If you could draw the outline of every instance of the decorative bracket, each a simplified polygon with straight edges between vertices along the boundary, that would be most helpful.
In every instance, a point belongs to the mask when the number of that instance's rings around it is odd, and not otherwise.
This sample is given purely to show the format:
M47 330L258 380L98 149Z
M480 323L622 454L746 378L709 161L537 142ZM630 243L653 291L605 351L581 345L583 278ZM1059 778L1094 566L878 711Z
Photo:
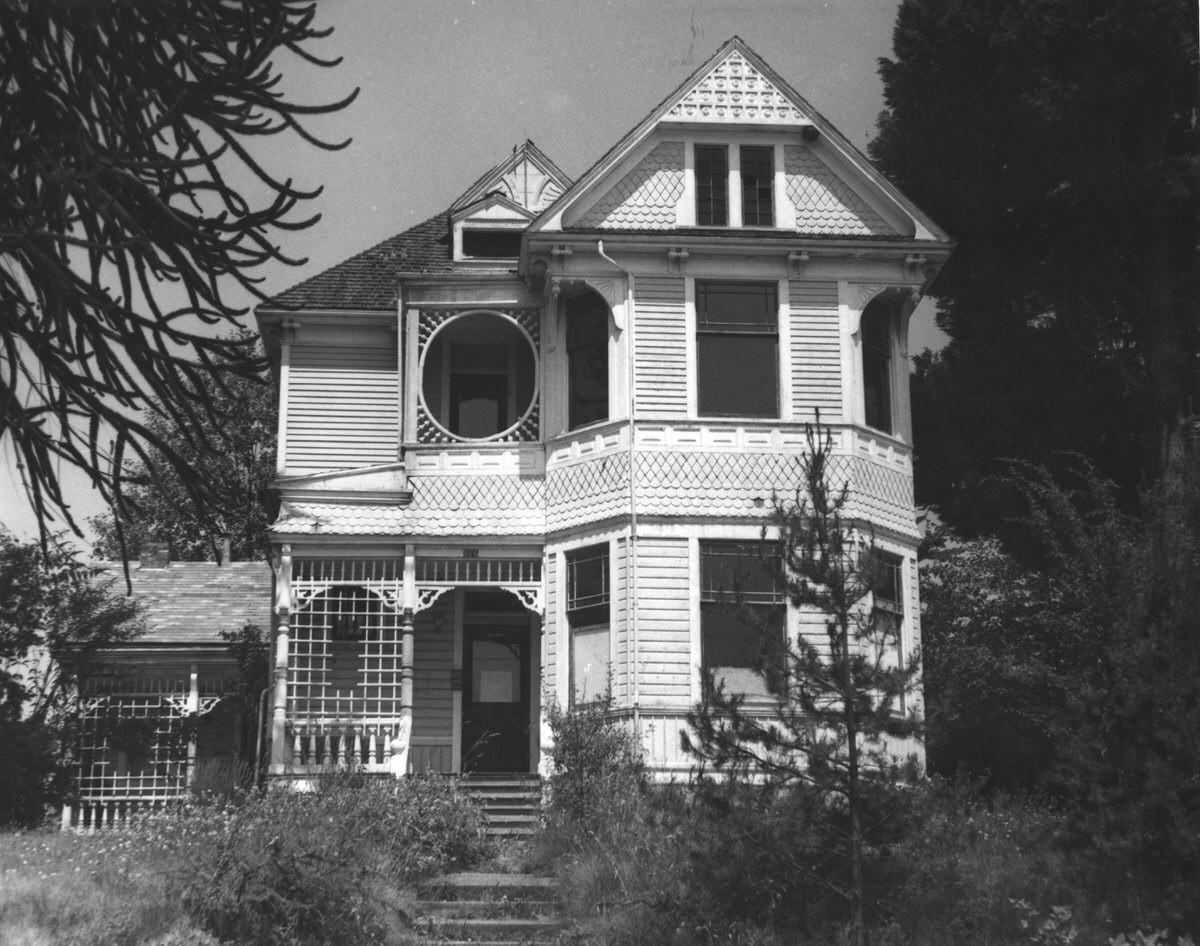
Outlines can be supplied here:
M453 590L454 586L450 585L440 586L425 586L419 585L417 588L417 600L414 614L429 609L440 598L447 592Z
M540 616L544 616L544 596L542 586L530 586L526 585L514 586L502 586L502 590L514 595L526 609L536 613Z
M808 252L804 251L792 251L788 253L787 260L789 271L794 275L800 275L805 264L810 261L810 256Z

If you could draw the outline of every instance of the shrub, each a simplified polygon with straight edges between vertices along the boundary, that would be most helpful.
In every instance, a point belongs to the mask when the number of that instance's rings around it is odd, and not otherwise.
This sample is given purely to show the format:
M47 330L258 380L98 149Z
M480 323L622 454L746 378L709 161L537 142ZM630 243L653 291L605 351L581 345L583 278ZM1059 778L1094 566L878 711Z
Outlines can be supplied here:
M613 716L611 693L601 699L566 710L552 703L547 713L553 740L549 753L552 766L542 839L545 852L552 857L586 848L623 834L631 814L630 805L636 807L645 787L645 775L639 748L631 731Z
M486 853L481 814L450 779L429 775L401 781L338 776L309 794L280 789L249 797L241 804L205 802L148 822L174 852L179 868L176 880L184 904L198 923L222 940L260 944L323 944L331 942L382 943L388 929L406 921L401 887L448 867L466 865Z

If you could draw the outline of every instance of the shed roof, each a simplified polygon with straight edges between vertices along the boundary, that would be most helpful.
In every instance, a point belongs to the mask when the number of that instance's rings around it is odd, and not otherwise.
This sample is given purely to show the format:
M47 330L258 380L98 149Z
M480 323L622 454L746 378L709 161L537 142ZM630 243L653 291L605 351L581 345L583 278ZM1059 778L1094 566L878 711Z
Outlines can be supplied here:
M131 564L130 575L134 596L142 603L146 630L133 644L208 644L221 642L221 631L237 631L247 624L255 624L267 631L271 625L272 573L268 564L261 562L233 562L222 565L199 562L173 562L163 568L147 568ZM100 575L112 577L120 587L123 582L121 563L96 563Z

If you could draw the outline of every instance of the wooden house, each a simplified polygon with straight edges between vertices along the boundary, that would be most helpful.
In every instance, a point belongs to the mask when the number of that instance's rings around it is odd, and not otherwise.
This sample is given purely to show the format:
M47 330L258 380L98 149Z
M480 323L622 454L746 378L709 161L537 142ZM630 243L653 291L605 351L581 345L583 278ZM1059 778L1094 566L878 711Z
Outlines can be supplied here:
M68 828L97 828L123 820L133 812L180 802L197 790L228 788L250 771L255 762L257 714L243 695L238 666L221 632L237 632L249 624L267 631L271 624L271 569L263 562L169 562L165 546L154 546L129 568L132 591L142 607L145 630L137 637L100 654L90 674L81 680L74 797L62 810L62 824ZM120 562L96 565L97 580L124 581Z
M876 171L864 156L741 40L734 37L574 182L527 141L435 216L264 302L256 312L280 375L275 682L271 712L271 773L284 778L354 761L372 770L535 773L541 763L548 700L565 705L611 691L614 710L633 728L654 771L685 771L678 735L700 693L702 665L714 666L729 684L756 694L752 649L714 606L722 577L759 542L773 495L794 489L806 423L819 417L834 431L836 476L850 485L855 517L870 526L895 568L893 602L906 652L919 643L907 333L912 308L950 248L949 238ZM805 633L805 617L789 611L778 589L761 588L758 603L777 608L787 634Z

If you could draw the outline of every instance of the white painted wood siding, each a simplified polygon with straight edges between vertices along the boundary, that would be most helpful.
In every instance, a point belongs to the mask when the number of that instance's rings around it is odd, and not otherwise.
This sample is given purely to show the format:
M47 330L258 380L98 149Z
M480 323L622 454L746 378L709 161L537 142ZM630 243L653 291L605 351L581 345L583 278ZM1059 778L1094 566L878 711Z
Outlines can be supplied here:
M296 345L291 352L286 429L286 473L291 474L353 468L395 462L397 458L399 411L397 358L394 348L384 346L312 347Z
M414 621L413 729L412 736L414 743L443 746L448 754L453 738L453 696L451 685L454 651L454 627L453 597L447 594L431 608L416 615Z
M683 278L670 276L638 276L635 281L635 359L637 412L641 416L681 418L687 416L687 368L689 345L685 314L685 290Z
M813 421L819 408L822 422L835 423L842 421L842 387L837 284L833 282L817 282L790 280L789 285L789 300L792 412L795 420Z
M691 651L691 627L689 603L689 547L687 539L643 539L637 544L637 624L639 701L646 705L690 705L693 658Z
M628 569L627 540L619 537L612 545L615 555L611 565L614 624L612 628L614 661L612 667L612 692L617 706L632 706L633 697L629 669L630 659L628 625L628 584L627 577Z
M566 622L559 610L559 553L555 551L546 556L544 581L545 601L545 613L542 631L542 694L547 706L562 701L558 692L560 655L566 645Z

